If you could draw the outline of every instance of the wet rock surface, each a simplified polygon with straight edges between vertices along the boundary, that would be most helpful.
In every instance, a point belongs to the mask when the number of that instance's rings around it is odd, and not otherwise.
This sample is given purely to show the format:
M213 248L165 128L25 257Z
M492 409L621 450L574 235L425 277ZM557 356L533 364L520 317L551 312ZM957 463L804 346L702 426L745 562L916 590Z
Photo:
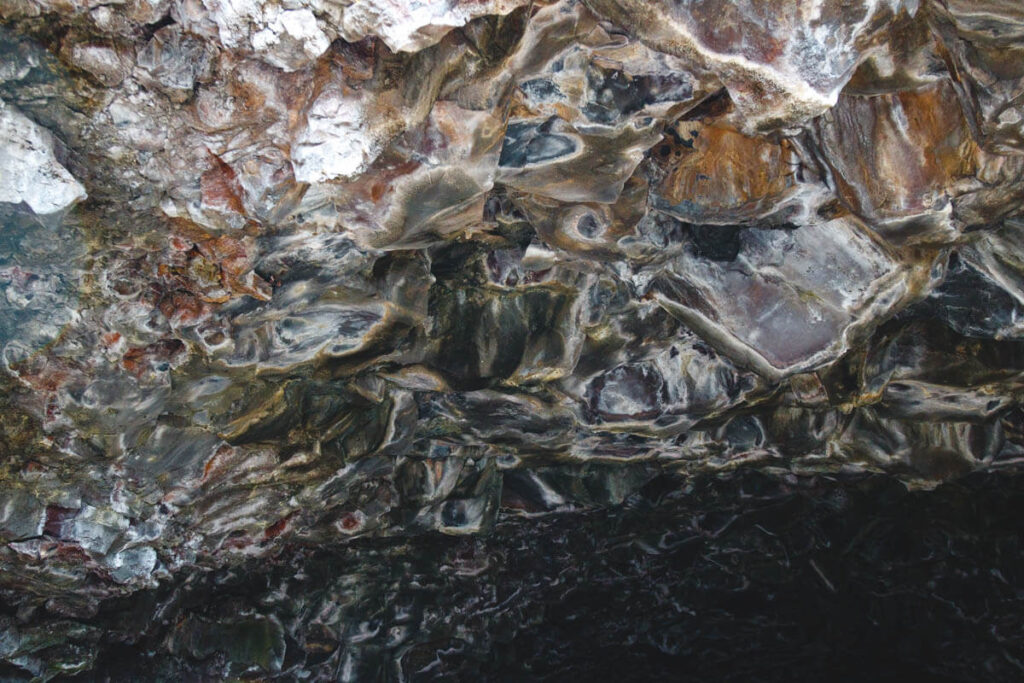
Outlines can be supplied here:
M704 680L883 679L1018 680L1024 660L1019 556L1024 370L1024 15L1014 2L503 0L293 2L0 0L0 675L15 680L261 679L366 680Z

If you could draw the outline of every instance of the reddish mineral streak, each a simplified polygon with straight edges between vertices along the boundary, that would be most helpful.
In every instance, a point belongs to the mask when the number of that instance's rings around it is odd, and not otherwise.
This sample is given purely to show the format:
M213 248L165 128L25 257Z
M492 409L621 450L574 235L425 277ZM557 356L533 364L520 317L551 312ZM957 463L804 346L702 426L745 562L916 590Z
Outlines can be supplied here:
M242 189L235 172L232 168L216 155L210 152L209 156L212 167L201 175L200 183L202 202L214 209L227 210L239 214L245 213L242 197Z

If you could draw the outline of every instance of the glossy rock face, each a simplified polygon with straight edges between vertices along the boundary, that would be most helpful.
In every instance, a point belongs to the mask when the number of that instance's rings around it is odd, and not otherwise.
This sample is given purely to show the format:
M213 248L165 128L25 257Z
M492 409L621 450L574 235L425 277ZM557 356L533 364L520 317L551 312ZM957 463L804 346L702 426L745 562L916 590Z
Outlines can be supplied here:
M559 650L573 619L553 605L577 595L581 614L617 618L594 607L610 575L650 610L710 610L751 577L793 600L806 580L821 583L827 603L866 575L899 564L885 511L908 486L910 513L984 494L1011 506L1024 447L1024 15L1015 2L785 0L361 0L296 2L0 0L0 678L133 677L150 661L166 679L246 677L352 680L599 677L597 642L642 643L644 671L658 678L717 638L622 606L623 626ZM989 576L977 590L998 591L1021 577L1003 537L926 575L901 576L860 596L971 574ZM1022 633L1000 606L992 642L950 665L950 677L982 667L996 680L1012 680ZM740 606L709 626L765 656L792 613L762 622ZM902 520L923 557L979 533L974 518L949 520L949 545ZM925 618L976 634L979 616L941 612L957 596L935 589ZM858 542L857 524L881 549L851 571L826 548ZM697 547L701 573L743 558L729 579L673 575ZM617 540L641 550L666 578L655 591ZM819 648L798 638L809 676L835 673L813 658L837 644L822 635ZM727 520L782 510L756 539ZM895 671L921 671L921 657L889 652ZM617 558L600 567L572 553L609 553ZM1008 540L1014 530L992 509Z

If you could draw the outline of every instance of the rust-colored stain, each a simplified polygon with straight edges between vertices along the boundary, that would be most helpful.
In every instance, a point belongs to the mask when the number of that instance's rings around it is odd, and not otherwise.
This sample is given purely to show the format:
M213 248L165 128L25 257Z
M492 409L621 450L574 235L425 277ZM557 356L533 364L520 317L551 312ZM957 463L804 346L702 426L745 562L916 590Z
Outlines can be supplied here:
M668 138L654 149L653 159L667 170L667 175L658 188L658 193L673 205L688 200L709 208L732 208L782 194L793 184L790 167L795 159L790 143L784 140L777 143L765 138L753 138L726 127L689 123L680 127L680 142Z
M210 152L209 157L212 167L203 173L200 178L201 195L203 204L212 208L243 215L245 211L243 200L243 189L233 168L216 155Z

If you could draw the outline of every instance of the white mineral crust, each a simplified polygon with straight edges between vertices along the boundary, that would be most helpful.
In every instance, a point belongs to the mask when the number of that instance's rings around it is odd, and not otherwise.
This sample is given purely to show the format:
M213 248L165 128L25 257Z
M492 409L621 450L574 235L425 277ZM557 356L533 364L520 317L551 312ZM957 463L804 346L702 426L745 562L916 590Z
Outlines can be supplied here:
M25 203L37 215L51 214L62 210L87 197L84 187L55 159L52 138L49 132L32 121L12 106L0 100L0 202L16 204Z

